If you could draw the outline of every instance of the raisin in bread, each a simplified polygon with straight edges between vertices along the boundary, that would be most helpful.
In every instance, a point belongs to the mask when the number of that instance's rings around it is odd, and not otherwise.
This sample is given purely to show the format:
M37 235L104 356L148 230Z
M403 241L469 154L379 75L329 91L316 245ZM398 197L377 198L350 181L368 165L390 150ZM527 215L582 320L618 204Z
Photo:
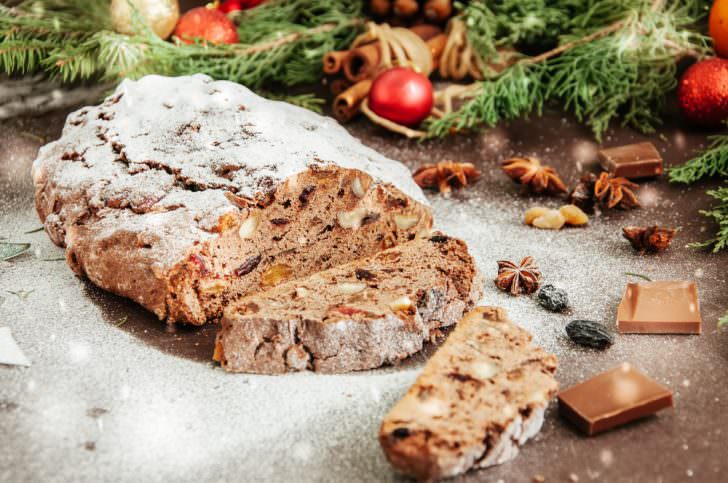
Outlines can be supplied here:
M545 408L559 387L554 377L557 359L531 343L531 335L508 320L502 308L478 307L463 318L444 343L426 364L421 374L407 393L386 416L380 430L380 443L390 463L403 473L426 481L457 475L471 468L480 468L502 463L515 457L519 447L540 430Z
M240 85L197 75L177 78L147 76L138 81L125 80L103 104L70 113L60 139L42 147L32 168L37 210L53 242L66 248L66 258L73 270L104 289L131 298L163 318L197 324L219 317L226 302L239 296L368 255L409 240L431 227L432 219L427 202L404 165L388 159L361 144L334 121L289 104L265 100Z
M379 253L373 256L315 274L307 278L288 282L266 291L243 298L226 309L218 336L214 358L227 370L236 372L277 373L309 369L329 373L368 369L395 362L421 350L423 343L437 329L455 323L478 299L482 286L475 264L462 241L437 234L429 238L419 239Z

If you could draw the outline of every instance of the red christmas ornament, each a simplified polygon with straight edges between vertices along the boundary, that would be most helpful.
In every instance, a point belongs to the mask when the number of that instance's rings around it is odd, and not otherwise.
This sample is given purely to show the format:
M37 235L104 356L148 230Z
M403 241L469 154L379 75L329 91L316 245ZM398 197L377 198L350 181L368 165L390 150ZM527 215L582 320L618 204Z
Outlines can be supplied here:
M244 10L246 7L247 2L244 0L225 0L218 6L218 10L226 14L232 13L232 12Z
M728 59L710 58L693 64L684 74L681 78L677 92L679 103L686 118L693 123L704 126L715 126L728 119Z
M409 126L418 124L429 115L433 106L433 88L429 79L425 76L410 69L398 67L386 71L377 76L373 82L368 97L368 104L373 112L384 118L397 123Z
M262 4L265 0L225 0L217 7L222 13L228 14L232 12L250 9Z
M221 11L214 9L202 7L197 7L186 12L180 19L177 25L174 33L182 42L190 44L194 42L193 38L200 38L215 44L220 44L224 43L231 44L240 42L235 24Z

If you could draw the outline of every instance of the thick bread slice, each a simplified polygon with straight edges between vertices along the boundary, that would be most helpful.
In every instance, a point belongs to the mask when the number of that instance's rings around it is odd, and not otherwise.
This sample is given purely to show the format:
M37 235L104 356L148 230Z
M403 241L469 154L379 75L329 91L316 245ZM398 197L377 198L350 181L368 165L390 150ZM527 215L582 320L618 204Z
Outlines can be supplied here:
M267 286L351 261L409 240L432 226L432 216L424 197L406 167L362 145L332 120L284 103L265 100L240 85L199 75L175 78L148 75L138 81L124 81L104 103L69 114L61 139L42 147L32 168L37 210L53 242L66 248L66 259L75 272L109 291L131 298L163 318L197 324L219 317L228 301Z
M221 325L214 358L228 371L260 373L278 373L308 369L330 373L369 369L400 360L419 351L434 329L454 324L477 300L483 287L475 265L463 241L436 234L429 238L419 239L382 252L374 256L318 273L308 278L288 282L267 291L246 297L226 309Z
M386 416L380 430L380 442L387 458L398 471L422 480L431 480L453 476L474 468L480 468L502 463L516 457L519 447L540 430L545 408L559 387L554 377L557 364L556 357L531 344L531 335L508 320L503 309L492 307L478 307L463 318L444 343L427 363L415 383Z

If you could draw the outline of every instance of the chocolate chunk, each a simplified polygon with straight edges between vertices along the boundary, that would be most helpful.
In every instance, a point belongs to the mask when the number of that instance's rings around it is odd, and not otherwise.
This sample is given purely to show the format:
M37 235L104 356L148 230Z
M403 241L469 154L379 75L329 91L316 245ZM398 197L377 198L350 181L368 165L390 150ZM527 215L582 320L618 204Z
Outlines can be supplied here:
M269 221L274 225L279 226L286 225L291 222L290 221L290 220L286 218L274 218Z
M694 282L682 281L656 281L643 283L629 283L618 309L617 324L620 333L667 334L700 334L702 325L697 288Z
M257 255L249 258L234 271L235 275L239 277L245 276L250 273L257 268L262 259L261 255Z
M594 377L564 391L558 395L560 414L588 435L593 435L652 414L662 409L672 406L672 392L652 379L638 371L628 364L623 364L618 367Z
M653 177L663 174L663 161L659 153L653 144L649 142L643 142L634 144L600 150L598 156L602 167L616 177L623 177L631 179Z

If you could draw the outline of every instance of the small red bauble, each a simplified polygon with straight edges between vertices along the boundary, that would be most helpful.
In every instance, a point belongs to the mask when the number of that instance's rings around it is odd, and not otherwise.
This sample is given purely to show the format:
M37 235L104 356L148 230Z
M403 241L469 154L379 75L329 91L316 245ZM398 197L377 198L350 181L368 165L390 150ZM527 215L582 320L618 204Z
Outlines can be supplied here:
M224 43L231 44L240 42L235 24L221 11L214 9L202 7L198 7L190 10L181 17L175 29L175 34L181 41L189 44L194 42L193 38L200 38L214 44L220 44Z
M225 0L218 6L218 10L226 14L228 14L232 12L244 10L246 8L247 2L244 0Z
M263 3L265 0L224 0L218 7L219 10L226 14L237 11L245 10L253 8Z
M386 71L376 77L371 86L368 98L368 104L373 112L384 118L397 123L409 126L418 124L430 114L433 106L433 88L429 79L425 76L410 69L398 67Z
M728 119L728 59L710 58L693 64L684 74L680 81L677 93L680 106L686 118L693 123L704 126L716 126Z

